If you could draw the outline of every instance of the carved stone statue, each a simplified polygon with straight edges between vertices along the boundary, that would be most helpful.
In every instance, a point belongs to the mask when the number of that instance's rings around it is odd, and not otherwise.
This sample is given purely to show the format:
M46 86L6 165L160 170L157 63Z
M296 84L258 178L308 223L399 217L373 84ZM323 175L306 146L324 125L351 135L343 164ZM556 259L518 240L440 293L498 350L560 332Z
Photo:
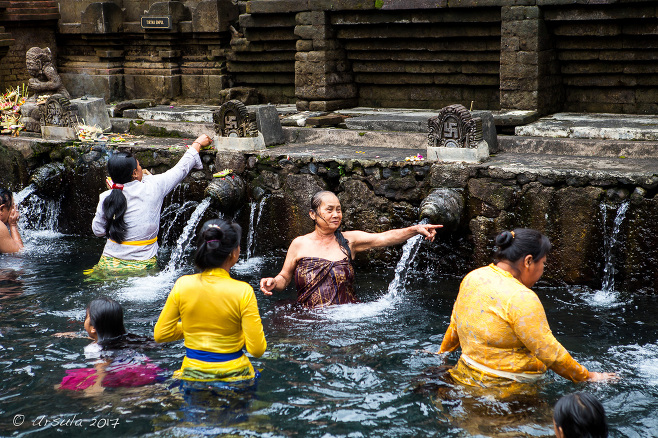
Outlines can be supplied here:
M40 120L42 116L40 105L44 103L48 96L55 95L60 95L69 100L70 95L64 86L54 64L51 52L49 48L43 49L36 47L32 47L26 53L26 65L28 73L31 77L28 83L28 98L21 108L22 117L21 122L25 127L25 131L40 132Z

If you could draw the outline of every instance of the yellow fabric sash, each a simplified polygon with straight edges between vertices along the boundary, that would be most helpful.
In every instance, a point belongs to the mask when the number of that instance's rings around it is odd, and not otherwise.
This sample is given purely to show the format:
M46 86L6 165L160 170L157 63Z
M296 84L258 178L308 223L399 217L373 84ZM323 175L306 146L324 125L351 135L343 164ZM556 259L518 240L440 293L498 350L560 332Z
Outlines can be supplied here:
M144 246L153 244L157 242L157 235L155 238L147 240L135 241L125 241L120 243L121 245L140 246ZM114 243L118 243L111 239L107 239Z

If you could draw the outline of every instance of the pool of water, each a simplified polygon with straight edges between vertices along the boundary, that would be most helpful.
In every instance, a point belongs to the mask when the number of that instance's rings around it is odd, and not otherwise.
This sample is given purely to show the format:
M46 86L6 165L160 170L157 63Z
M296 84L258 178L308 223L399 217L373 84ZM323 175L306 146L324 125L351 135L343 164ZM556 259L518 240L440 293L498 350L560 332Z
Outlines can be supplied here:
M412 266L404 292L388 293L388 286L394 276L394 269L357 269L357 293L363 303L315 311L304 311L287 304L295 298L292 290L269 297L257 294L269 348L263 357L251 361L262 372L256 388L232 390L218 388L185 394L171 381L138 388L108 388L99 396L54 389L68 369L93 366L82 351L90 340L56 338L55 333L82 330L85 305L100 294L110 296L123 304L128 331L149 336L175 278L193 271L187 264L147 277L108 282L90 282L81 272L97 262L104 241L35 230L26 234L26 250L19 256L0 256L0 373L0 436L92 435L105 436L385 437L552 436L551 407L561 395L575 391L590 391L602 401L607 411L613 437L647 437L658 432L658 320L655 316L658 299L653 296L598 292L582 288L537 288L555 334L578 361L595 371L618 371L623 378L615 384L572 384L550 373L545 382L513 396L473 391L447 384L440 378L443 368L437 357L418 350L437 350L441 342L457 292L459 279L438 278L429 269ZM231 275L256 287L261 276L277 273L283 259L267 257L239 261ZM161 369L177 370L185 352L181 341L145 352ZM422 247L415 260L423 259ZM454 364L457 354L448 358Z

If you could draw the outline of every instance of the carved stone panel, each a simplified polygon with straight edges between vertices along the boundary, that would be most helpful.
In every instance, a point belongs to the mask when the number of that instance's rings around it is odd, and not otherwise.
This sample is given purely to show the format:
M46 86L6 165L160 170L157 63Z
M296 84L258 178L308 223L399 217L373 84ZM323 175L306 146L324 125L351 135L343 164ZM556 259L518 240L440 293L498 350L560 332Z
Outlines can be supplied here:
M463 105L457 104L445 107L440 110L438 115L428 119L428 142L430 147L471 148L476 148L483 138L482 133L482 122L481 118L473 118L470 112Z
M258 136L257 124L254 116L250 114L246 106L241 102L237 100L232 100L223 104L218 110L213 113L214 128L218 135L224 137L254 137Z
M71 105L69 99L62 95L55 94L49 97L43 104L39 105L41 110L41 118L40 122L41 126L57 126L74 128L78 125L77 114L77 110L75 106Z

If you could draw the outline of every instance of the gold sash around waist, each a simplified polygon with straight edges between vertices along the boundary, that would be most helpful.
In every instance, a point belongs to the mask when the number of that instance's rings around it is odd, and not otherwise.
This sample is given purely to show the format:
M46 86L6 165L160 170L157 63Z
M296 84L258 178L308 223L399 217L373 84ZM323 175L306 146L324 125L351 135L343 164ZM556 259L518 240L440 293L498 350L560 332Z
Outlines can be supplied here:
M145 246L153 244L157 242L157 235L155 238L147 240L133 241L124 241L118 244L124 245L137 246ZM107 239L110 241L114 243L118 243L111 239Z

